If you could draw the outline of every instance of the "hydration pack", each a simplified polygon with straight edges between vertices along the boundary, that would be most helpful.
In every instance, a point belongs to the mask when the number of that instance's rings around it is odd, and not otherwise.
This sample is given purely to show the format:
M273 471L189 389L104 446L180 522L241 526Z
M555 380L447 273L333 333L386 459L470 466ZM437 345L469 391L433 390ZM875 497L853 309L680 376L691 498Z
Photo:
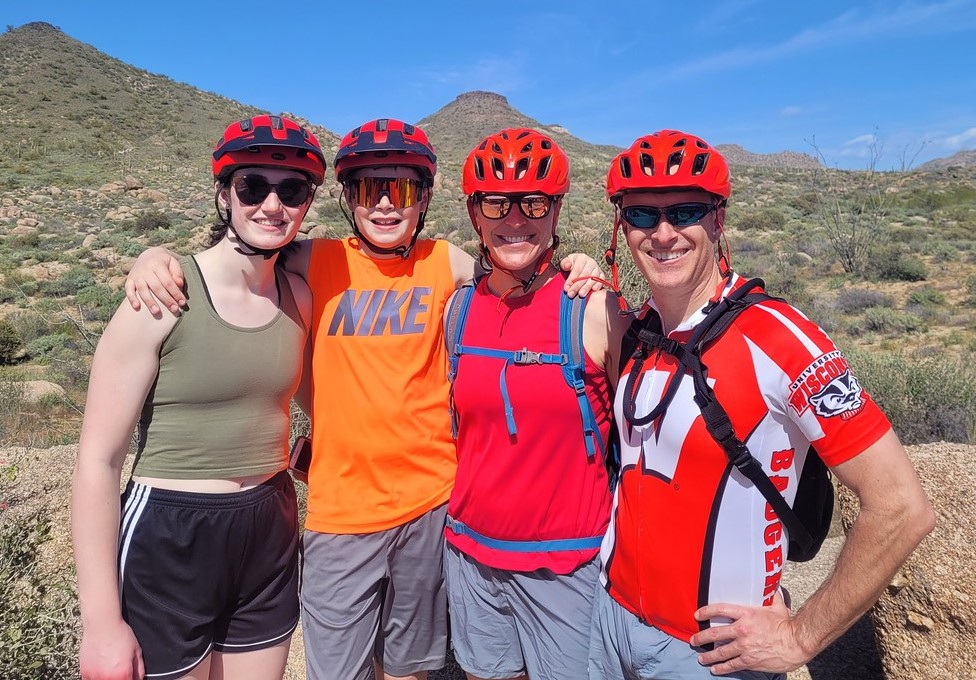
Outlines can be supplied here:
M460 356L464 354L504 359L499 381L504 405L508 433L514 437L517 431L513 409L506 386L506 372L511 365L556 364L561 366L564 380L574 392L579 406L587 456L591 459L598 451L605 452L605 445L589 400L586 394L584 381L585 365L583 342L583 323L586 298L579 297L569 298L564 291L561 296L559 319L559 352L555 354L537 352L524 348L520 350L506 350L466 346L462 342L468 312L478 280L470 280L459 289L450 302L445 318L445 339L449 356L449 368L448 377L452 384L457 373ZM457 416L454 408L452 387L451 412L453 436L457 438Z
M627 332L624 349L634 361L624 392L623 407L625 418L633 425L646 425L665 413L683 378L689 374L694 381L695 401L700 408L707 430L727 455L730 461L763 495L787 530L789 536L788 559L795 562L809 561L817 554L830 528L834 502L834 490L829 470L811 445L799 475L797 491L792 509L762 469L761 465L735 433L727 413L719 402L707 380L707 366L700 361L703 351L728 328L739 314L753 304L776 299L764 292L751 292L756 288L764 289L764 281L753 278L721 300L711 304L704 310L706 315L685 344L664 336L657 315L634 321ZM674 357L680 366L660 401L650 413L638 417L635 413L634 381L653 347Z

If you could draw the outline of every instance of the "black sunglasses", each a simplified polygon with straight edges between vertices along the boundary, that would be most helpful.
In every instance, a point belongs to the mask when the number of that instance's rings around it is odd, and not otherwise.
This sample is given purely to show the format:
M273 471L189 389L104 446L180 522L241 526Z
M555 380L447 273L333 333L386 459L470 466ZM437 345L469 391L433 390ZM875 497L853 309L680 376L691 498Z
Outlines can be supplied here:
M662 216L666 216L668 223L677 228L685 227L697 224L709 213L716 210L718 206L711 204L693 202L673 205L661 208L649 206L629 206L621 210L621 216L632 227L644 230L651 230L656 228L660 222Z
M242 205L252 206L262 204L273 190L282 204L288 207L294 208L303 205L311 193L311 185L307 179L297 178L287 178L276 184L272 184L262 175L245 175L236 177L233 181L233 186Z
M544 194L535 193L531 194L478 194L475 199L483 216L488 219L502 219L508 215L515 202L524 216L530 219L540 219L547 216L554 201L553 197Z

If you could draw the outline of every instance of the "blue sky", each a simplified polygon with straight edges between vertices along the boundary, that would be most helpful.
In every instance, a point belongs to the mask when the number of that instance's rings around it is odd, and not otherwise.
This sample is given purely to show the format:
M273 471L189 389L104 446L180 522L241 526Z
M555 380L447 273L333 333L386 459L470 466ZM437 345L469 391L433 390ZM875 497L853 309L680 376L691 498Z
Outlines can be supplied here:
M585 141L626 146L640 135L662 128L683 129L715 143L736 143L756 153L820 151L829 166L858 169L870 162L872 146L883 151L876 167L887 169L976 148L976 0L843 2L832 0L796 3L770 0L686 0L681 3L644 1L478 2L220 2L173 0L155 2L3 1L0 5L0 29L39 20L54 24L67 34L133 66L273 112L292 112L340 134L368 119L387 116L416 121L447 104L462 92L480 89L503 93L514 107L545 124L560 124Z

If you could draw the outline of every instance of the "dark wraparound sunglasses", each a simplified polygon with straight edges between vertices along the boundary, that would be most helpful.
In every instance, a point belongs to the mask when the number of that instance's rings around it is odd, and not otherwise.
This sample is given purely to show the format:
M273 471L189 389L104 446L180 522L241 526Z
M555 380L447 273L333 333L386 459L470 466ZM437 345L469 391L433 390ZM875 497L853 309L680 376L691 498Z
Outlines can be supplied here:
M697 224L708 214L717 209L717 205L702 203L682 203L661 208L649 206L629 206L621 210L621 217L631 226L638 229L647 230L655 229L664 215L667 219L668 223L677 228L686 227Z
M508 215L512 207L513 203L518 205L519 209L526 218L533 219L540 219L547 216L553 204L553 198L547 195L535 193L536 194L495 194L477 195L476 200L483 216L488 219L502 219Z
M409 208L421 200L426 184L420 180L402 177L360 177L348 180L347 184L354 202L360 206L369 207L376 206L385 194L388 198L391 204L398 208Z
M288 207L294 208L303 205L311 193L311 185L307 179L295 178L287 178L276 184L272 184L262 175L244 175L234 179L233 186L239 200L243 205L252 206L262 204L273 190L282 204Z

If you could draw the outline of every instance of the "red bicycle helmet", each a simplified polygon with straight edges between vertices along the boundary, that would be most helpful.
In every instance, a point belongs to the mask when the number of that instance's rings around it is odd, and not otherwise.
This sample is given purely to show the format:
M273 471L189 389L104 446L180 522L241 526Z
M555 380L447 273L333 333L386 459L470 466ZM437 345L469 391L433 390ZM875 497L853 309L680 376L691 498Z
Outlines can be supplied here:
M302 171L309 175L315 185L323 185L326 166L326 162L318 141L313 134L290 119L275 115L260 115L230 124L215 146L212 159L212 168L215 179L222 182L237 168L255 166L277 167Z
M424 131L418 127L390 118L382 118L365 123L346 134L341 141L334 162L337 180L341 183L350 171L359 168L391 165L415 167L428 185L432 185L437 166L436 154Z
M611 163L606 180L607 197L616 203L621 194L631 191L663 189L701 189L726 199L730 196L731 186L729 166L723 156L713 147L698 137L678 131L662 130L638 139L626 150L617 155Z
M510 128L488 136L470 152L464 163L462 173L462 191L469 196L476 193L503 193L538 192L553 196L561 196L568 192L570 185L570 165L568 157L550 137L529 128Z

